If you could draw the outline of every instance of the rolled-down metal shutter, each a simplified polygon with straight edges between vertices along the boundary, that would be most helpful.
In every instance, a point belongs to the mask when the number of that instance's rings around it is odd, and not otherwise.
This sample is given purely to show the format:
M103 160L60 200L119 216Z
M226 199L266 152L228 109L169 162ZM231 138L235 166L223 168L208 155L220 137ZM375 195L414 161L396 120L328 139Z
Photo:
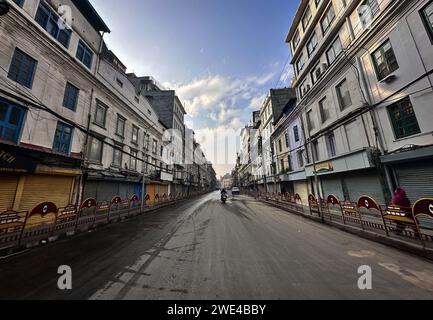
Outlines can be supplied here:
M45 202L53 202L58 208L68 206L70 202L71 191L73 187L74 177L38 175L33 176L27 176L25 181L23 193L21 199L20 210L24 211L28 210L29 211L33 210L38 204Z
M294 184L294 191L295 193L300 195L302 200L303 204L308 204L308 197L309 193L308 189L308 185L307 181L295 181Z
M330 176L323 176L321 178L323 193L325 200L330 195L332 195L336 196L339 200L344 200L344 194L341 179L340 177Z
M13 207L16 193L19 179L19 176L0 176L0 213L9 210L11 210Z
M365 170L363 171L359 171L355 173L352 173L345 175L344 179L347 189L347 191L351 201L358 201L359 198L365 195L371 197L376 200L379 204L384 205L385 201L383 187L381 184L378 173L375 171L370 170L370 171Z
M398 165L394 167L396 174L398 180L399 186L405 190L409 199L411 200L412 204L416 201L421 198L433 198L433 160L430 160L430 162L425 161L419 162L414 162L402 165Z

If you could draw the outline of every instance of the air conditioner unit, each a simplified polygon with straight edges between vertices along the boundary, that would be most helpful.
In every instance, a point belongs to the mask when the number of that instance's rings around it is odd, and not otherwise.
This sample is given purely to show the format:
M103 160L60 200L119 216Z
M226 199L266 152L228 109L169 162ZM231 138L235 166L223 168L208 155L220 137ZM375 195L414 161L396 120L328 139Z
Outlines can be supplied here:
M315 72L317 80L318 79L319 79L322 73L321 69L319 67Z

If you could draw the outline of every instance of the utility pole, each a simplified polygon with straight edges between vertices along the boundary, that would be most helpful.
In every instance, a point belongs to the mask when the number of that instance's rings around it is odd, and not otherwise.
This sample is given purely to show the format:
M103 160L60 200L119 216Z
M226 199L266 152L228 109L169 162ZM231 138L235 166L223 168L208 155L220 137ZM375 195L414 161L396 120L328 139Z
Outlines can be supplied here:
M311 131L308 121L307 121L308 140L307 147L308 150L308 144L310 145L311 149L313 165L314 176L315 182L315 189L316 199L318 203L318 208L322 223L324 223L325 222L322 210L322 201L319 190L319 179L317 173L317 166L316 161L319 159L316 159L317 151L314 147L312 140L311 142L310 129Z
M145 200L145 177L147 170L148 166L147 161L144 163L143 164L143 168L142 181L141 198L141 212L145 211L144 210Z

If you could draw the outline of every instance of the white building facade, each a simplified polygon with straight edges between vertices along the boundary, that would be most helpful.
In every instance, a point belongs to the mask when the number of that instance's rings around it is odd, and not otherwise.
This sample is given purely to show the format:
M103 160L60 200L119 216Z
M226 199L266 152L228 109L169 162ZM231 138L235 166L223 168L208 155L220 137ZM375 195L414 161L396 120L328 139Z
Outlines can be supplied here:
M355 200L366 193L383 203L388 201L395 187L414 188L411 195L412 200L423 195L422 190L415 190L415 183L406 177L411 174L410 169L418 166L408 162L420 158L419 166L427 177L433 170L428 164L429 147L433 142L431 135L431 115L427 111L432 102L430 78L426 74L432 49L424 44L430 43L431 21L428 14L429 1L344 1L334 0L330 1L302 1L287 39L293 54L292 62L296 75L292 85L297 89L310 157L309 162L306 166L306 175L312 181L316 172L320 178L319 190L315 190L315 184L311 182L310 191L323 197L332 193L341 199ZM395 152L404 146L414 144L414 153L396 156ZM395 168L401 166L400 180Z

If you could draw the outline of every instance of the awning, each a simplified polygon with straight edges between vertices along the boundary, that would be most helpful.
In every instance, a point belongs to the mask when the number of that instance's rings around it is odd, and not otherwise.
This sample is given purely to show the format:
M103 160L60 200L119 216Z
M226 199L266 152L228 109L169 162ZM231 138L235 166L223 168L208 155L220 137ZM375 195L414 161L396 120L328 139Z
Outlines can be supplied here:
M422 160L430 158L433 158L433 146L422 148L421 148L414 150L396 153L383 156L380 158L382 163L385 164L394 164L404 162L406 162Z

